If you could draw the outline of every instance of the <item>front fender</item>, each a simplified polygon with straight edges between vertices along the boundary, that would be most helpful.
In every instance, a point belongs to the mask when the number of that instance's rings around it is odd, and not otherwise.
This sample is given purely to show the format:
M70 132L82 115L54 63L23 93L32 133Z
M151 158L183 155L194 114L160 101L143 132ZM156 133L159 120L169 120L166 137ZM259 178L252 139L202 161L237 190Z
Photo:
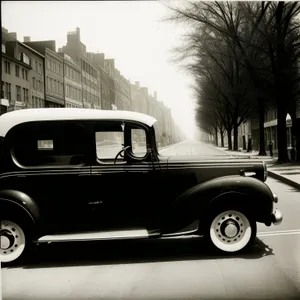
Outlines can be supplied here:
M34 224L38 221L40 217L40 213L39 209L37 205L32 198L23 192L15 190L4 190L0 191L0 210L1 214L5 215L5 209L9 208L13 210L18 209L22 211L31 219Z
M224 203L230 199L243 203L253 214L257 222L264 222L270 215L273 211L273 195L269 187L264 183L257 179L253 178L238 176L226 176L213 179L193 187L186 191L173 202L168 215L168 222L166 226L165 232L174 232L180 230L195 221L203 219L211 207L221 200Z

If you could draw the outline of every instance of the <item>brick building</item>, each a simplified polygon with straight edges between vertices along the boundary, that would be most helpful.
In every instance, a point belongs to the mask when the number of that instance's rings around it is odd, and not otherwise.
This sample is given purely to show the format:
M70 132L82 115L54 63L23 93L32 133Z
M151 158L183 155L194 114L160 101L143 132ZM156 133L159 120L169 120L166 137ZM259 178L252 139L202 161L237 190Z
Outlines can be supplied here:
M100 75L98 70L94 67L90 56L86 50L86 46L81 42L80 35L80 29L76 27L76 31L68 32L67 37L67 44L58 50L65 53L71 57L81 68L82 93L83 101L83 106L89 108L101 108L100 89Z
M135 82L135 84L131 84L132 104L133 111L139 112L150 115L157 119L157 123L155 125L156 134L156 138L158 145L163 146L168 144L173 143L182 137L182 133L179 138L179 133L176 128L171 112L170 108L166 107L163 102L158 101L156 91L153 96L149 95L147 87L141 87L139 82Z
M83 107L82 96L81 70L80 66L76 64L74 60L71 57L64 53L59 53L59 54L63 59L64 73L63 71L64 79L64 84L65 106L68 107L72 107L76 108Z
M64 78L63 75L63 58L59 56L56 52L56 43L54 40L46 41L30 41L29 36L24 39L24 44L34 49L40 53L43 54L45 58L44 63L45 92L45 107L65 107L65 102L63 83Z
M140 82L136 81L135 84L131 84L131 90L132 106L132 110L134 111L143 113L148 114L148 89L140 86Z
M99 72L99 84L101 103L101 109L106 110L111 110L113 106L114 104L115 106L115 87L114 76L111 76L114 74L111 69L111 67L115 65L114 64L113 60L106 60L105 57L104 53L90 53L90 56L94 66L96 67Z
M32 69L30 65L28 57L25 55L23 55L21 60L16 59L12 53L6 53L6 46L2 44L2 52L1 63L2 67L1 96L0 111L0 115L10 110L28 107L29 97L31 97L31 89L30 82L28 78L29 71Z
M18 41L16 33L10 33L4 28L2 28L2 93L4 97L1 103L5 102L6 105L1 105L1 112L29 107L43 107L44 105L44 56L30 47Z
M119 70L115 69L115 103L118 109L121 110L126 110L131 111L132 109L131 94L131 85L129 81L121 74Z

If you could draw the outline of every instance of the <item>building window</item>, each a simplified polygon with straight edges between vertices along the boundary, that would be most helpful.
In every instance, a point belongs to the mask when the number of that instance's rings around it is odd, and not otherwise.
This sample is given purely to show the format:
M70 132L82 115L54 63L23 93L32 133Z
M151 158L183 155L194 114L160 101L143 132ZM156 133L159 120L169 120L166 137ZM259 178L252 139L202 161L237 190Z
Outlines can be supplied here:
M16 86L16 101L20 101L19 102L21 101L21 87L20 86Z
M39 63L39 73L42 74L42 65L43 64Z
M51 69L51 63L50 59L47 59L47 68L50 69Z
M47 77L47 90L51 90L51 84L50 79L51 78Z
M33 89L35 89L36 84L35 77L32 78L33 85Z
M6 87L6 98L9 100L11 100L11 84L9 83L5 83Z
M10 69L10 62L6 61L5 62L5 73L10 74L11 74Z
M1 85L1 98L5 98L4 89L4 83L2 80Z
M24 102L27 103L28 103L28 89L24 88L23 89L23 94Z
M20 67L17 65L15 65L15 71L16 77L20 77Z

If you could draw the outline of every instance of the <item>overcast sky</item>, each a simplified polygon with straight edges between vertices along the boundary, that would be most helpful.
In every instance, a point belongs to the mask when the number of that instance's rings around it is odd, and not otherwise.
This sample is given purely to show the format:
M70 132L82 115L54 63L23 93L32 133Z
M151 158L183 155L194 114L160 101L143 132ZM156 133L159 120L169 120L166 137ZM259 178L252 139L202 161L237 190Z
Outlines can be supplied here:
M147 86L151 95L156 90L158 94L158 98L171 108L176 123L181 126L183 131L192 137L196 130L194 118L194 100L189 86L192 82L191 78L170 61L172 57L172 48L179 43L179 37L186 30L178 25L162 22L161 18L168 14L168 10L161 3L154 1L108 1L86 2L40 1L2 1L2 25L10 32L17 32L18 40L23 41L23 36L30 36L32 41L37 40L56 40L57 49L65 44L68 31L72 31L79 27L81 31L81 40L86 46L88 52L104 52L107 58L115 58L115 64L122 74L133 83L138 80L142 86Z

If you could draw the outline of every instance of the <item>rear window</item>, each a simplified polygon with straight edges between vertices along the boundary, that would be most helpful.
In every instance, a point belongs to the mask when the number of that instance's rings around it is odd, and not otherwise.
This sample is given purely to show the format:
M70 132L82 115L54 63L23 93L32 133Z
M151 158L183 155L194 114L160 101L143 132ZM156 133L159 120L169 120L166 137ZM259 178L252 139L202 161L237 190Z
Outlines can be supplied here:
M12 148L14 157L20 165L27 167L50 166L80 165L85 163L85 132L82 126L75 124L56 124L51 124L27 124L16 130L13 136L14 138L13 148Z

